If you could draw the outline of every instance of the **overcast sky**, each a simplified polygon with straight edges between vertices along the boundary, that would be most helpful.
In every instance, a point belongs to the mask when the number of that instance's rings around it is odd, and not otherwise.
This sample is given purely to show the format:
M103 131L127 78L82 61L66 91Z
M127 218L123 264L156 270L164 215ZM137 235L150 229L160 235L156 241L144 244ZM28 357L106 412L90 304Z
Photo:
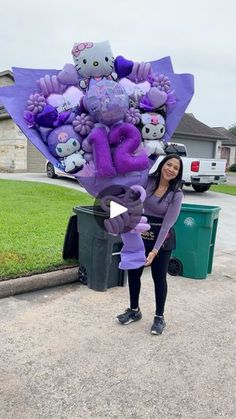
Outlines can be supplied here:
M170 55L176 73L192 73L195 78L195 95L187 110L204 123L210 126L223 126L227 128L236 122L236 0L230 0L109 0L3 0L0 6L0 36L1 42L0 71L17 67L61 69L65 63L73 62L70 52L74 42L110 40L114 56L121 55L136 61L152 61Z

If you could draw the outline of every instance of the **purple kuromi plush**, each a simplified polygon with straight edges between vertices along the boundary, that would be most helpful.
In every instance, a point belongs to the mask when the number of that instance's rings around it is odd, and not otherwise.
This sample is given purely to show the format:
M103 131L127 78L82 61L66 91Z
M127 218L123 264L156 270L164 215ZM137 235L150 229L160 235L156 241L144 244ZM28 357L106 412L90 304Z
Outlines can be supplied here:
M67 124L68 125L63 125L52 130L48 133L47 138L48 149L52 155L60 159L60 161L65 172L72 172L82 168L86 162L82 155L81 145L82 139L75 131L71 125Z

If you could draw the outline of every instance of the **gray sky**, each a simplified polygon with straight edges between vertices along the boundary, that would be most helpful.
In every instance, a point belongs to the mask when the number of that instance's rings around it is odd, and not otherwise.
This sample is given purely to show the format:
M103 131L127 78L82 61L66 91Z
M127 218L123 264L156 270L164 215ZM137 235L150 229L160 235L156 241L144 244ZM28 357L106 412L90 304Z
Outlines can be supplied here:
M70 52L74 42L110 40L114 56L121 55L136 61L150 61L170 55L176 73L192 73L195 78L195 95L187 110L208 126L223 126L227 128L236 122L236 0L230 0L89 0L2 0L0 11L0 37L1 41L0 72L11 68L12 66L34 68L51 68L61 69L65 63L73 62Z

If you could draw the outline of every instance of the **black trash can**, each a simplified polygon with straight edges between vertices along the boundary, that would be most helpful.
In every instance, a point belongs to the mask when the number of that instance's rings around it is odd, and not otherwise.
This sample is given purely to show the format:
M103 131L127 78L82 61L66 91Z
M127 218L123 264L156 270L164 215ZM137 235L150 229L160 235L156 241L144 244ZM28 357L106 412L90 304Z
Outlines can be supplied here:
M109 288L119 286L123 286L126 284L127 276L126 272L118 268L120 260L120 251L123 245L122 241L120 236L113 236L108 234L103 226L104 219L110 216L99 207L89 206L77 206L73 210L77 216L77 228L79 236L79 247L78 251L79 263L79 274L82 282L87 283L88 287L97 291L105 291Z

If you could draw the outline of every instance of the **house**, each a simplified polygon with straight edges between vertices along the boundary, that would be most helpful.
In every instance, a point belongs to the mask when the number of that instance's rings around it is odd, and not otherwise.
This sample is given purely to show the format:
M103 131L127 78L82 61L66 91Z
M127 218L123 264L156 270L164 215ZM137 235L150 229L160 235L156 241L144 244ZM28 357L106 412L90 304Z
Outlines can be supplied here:
M33 172L44 172L46 159L44 157L23 134L13 121L10 116L0 103L0 171L11 171L22 172L26 171ZM220 158L222 155L221 145L224 144L224 148L231 147L223 141L229 141L229 137L224 134L221 130L211 128L195 118L192 114L185 113L172 138L173 141L185 144L190 157ZM9 71L0 72L0 86L12 85L14 82L13 74ZM235 157L235 149L230 156L231 162Z
M32 172L43 172L45 169L45 164L46 160L43 155L39 152L27 138L13 121L3 106L0 105L0 171L10 171L23 172L27 171ZM11 71L0 72L0 87L14 84L14 78Z
M192 114L185 113L176 130L171 140L174 141L185 144L188 152L189 157L210 158L220 158L221 152L221 142L224 137L221 133L216 131L195 118Z
M231 166L231 165L236 163L236 135L232 134L230 131L223 127L215 127L214 129L223 136L226 138L222 139L221 154L221 158L226 159L227 161L227 167Z

